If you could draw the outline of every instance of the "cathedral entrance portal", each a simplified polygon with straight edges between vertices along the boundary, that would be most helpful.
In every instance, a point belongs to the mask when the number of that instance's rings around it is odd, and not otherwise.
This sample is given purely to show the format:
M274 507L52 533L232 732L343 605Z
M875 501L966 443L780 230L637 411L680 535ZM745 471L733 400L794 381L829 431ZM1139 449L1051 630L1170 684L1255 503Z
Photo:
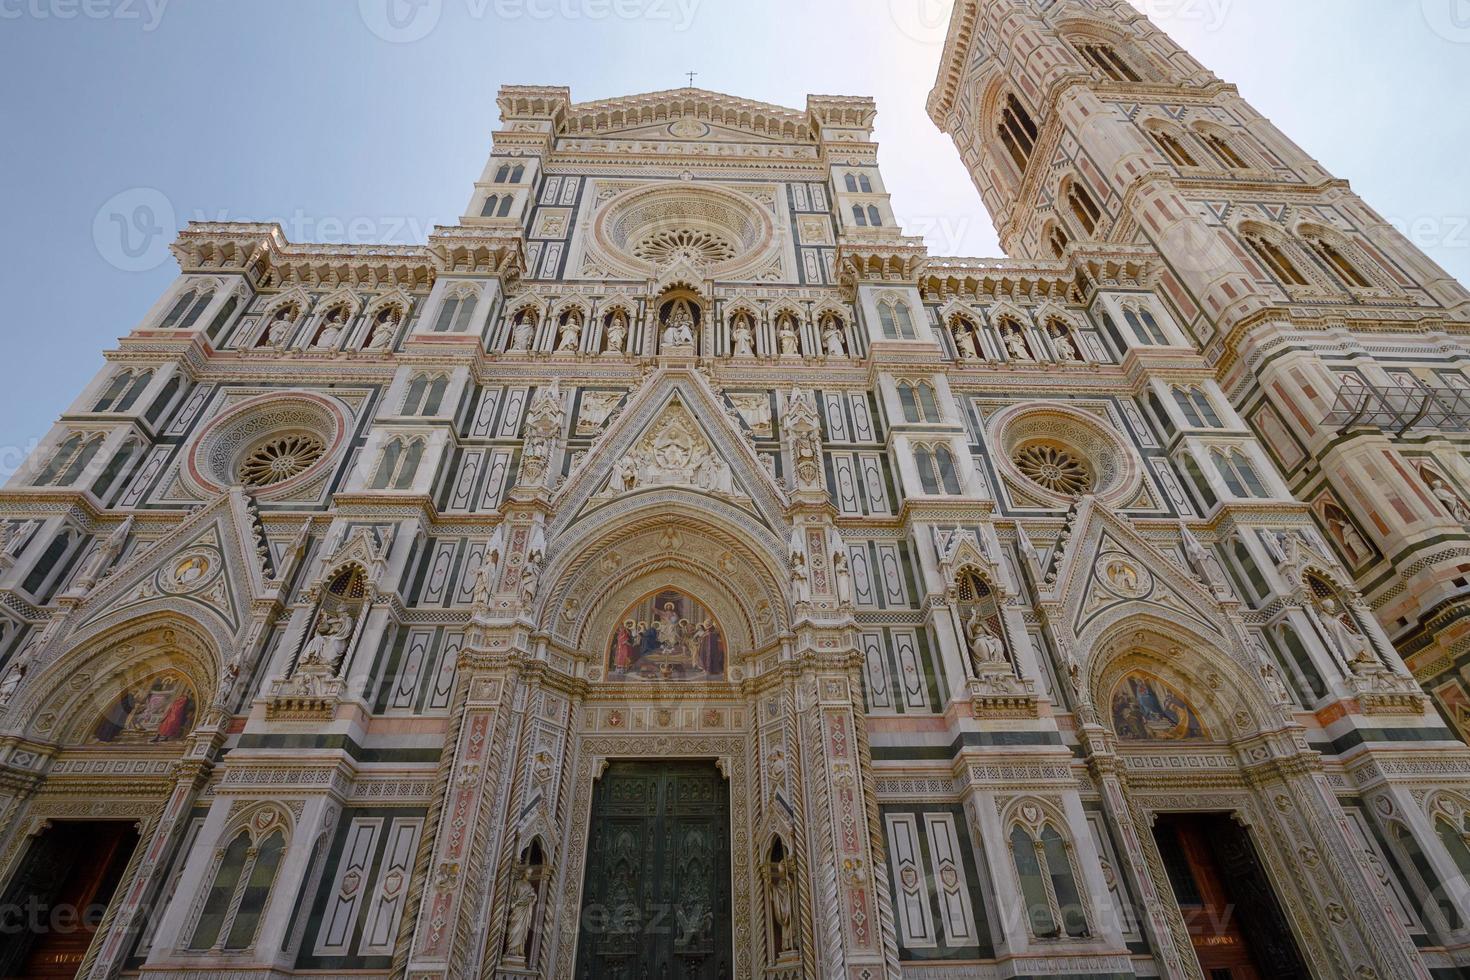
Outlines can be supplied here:
M1153 830L1168 877L1204 975L1212 980L1260 980L1265 977L1306 980L1310 975L1302 964L1292 933L1246 829L1224 814L1161 814Z
M0 945L0 978L24 977L36 980L69 980L76 975L137 844L139 836L132 822L59 822L42 832L31 844L3 897L4 921L0 921L0 932L7 937Z
M728 784L714 763L682 762L612 762L596 786L592 809L575 976L582 980L638 980L668 977L683 980L718 980L732 976L730 857L730 805Z

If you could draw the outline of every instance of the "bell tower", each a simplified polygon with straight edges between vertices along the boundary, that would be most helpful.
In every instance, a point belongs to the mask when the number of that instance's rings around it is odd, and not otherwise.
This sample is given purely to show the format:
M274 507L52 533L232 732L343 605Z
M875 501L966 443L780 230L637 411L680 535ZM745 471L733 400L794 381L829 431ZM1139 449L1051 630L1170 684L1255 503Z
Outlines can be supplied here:
M1466 290L1352 191L1124 0L957 0L928 112L952 137L1012 257L1060 261L1081 245L1138 249L1159 267L1155 281L1181 336L1123 338L1144 371L1160 340L1195 350L1272 453L1297 498L1304 501L1426 687L1466 658L1450 624L1470 612L1470 542L1465 525L1464 462L1414 407L1458 401L1470 355L1464 336L1470 305ZM1450 429L1467 421L1449 412Z

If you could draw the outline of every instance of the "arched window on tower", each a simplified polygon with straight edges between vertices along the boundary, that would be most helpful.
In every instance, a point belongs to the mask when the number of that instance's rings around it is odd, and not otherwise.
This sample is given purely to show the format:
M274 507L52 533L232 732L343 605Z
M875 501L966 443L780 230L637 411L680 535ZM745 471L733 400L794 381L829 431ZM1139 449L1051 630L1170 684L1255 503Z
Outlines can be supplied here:
M188 944L189 949L198 951L230 952L247 950L254 946L270 892L286 849L287 825L282 815L276 814L263 819L259 816L229 835L229 843L218 851L208 888L204 893Z
M498 184L509 182L510 178L511 168L509 164L503 164L497 171L494 182Z
M1089 237L1094 236L1102 217L1102 212L1085 188L1078 182L1074 181L1069 184L1067 191L1068 205L1084 236Z
M1188 150L1180 139L1171 133L1159 130L1151 130L1150 134L1163 153L1171 162L1180 167L1199 167L1198 161Z
M873 189L871 181L868 175L864 174L859 174L859 185L862 193L872 193Z
M856 175L848 172L845 176L845 186L847 191L851 193L858 193L858 185Z
M1221 421L1204 392L1197 388L1187 387L1174 387L1173 392L1175 400L1188 423L1194 427L1221 427Z
M998 135L1019 171L1024 175L1038 139L1038 129L1030 115L1014 94L1007 94L998 129Z
M867 209L868 219L869 224L873 227L883 227L883 222L879 208L875 205L869 205Z
M482 208L481 217L492 217L503 218L509 216L514 203L514 196L508 193L503 195L492 195L487 198Z
M1079 45L1079 51L1106 77L1117 82L1141 82L1141 77L1119 54L1113 46L1100 42L1088 42Z
M515 183L520 183L524 179L525 169L524 165L517 165L512 171L510 178L510 182Z
M1196 133L1203 143L1224 167L1235 170L1246 170L1250 167L1228 138L1212 130L1204 129L1197 129Z
M1308 280L1278 243L1263 235L1247 233L1244 237L1246 243L1268 269L1278 280L1286 285L1304 287L1309 285Z
M73 434L62 442L45 468L32 483L36 486L70 486L84 473L101 447L104 437L100 434L87 438L80 434Z
M1049 248L1057 259L1062 259L1070 243L1069 239L1060 224L1053 224L1044 236Z
M1320 236L1307 236L1306 243L1337 276L1342 282L1350 287L1362 289L1372 288L1372 284L1368 279L1346 256L1337 246Z
M856 225L860 227L867 227L867 222L866 213L862 205L853 205L852 210Z

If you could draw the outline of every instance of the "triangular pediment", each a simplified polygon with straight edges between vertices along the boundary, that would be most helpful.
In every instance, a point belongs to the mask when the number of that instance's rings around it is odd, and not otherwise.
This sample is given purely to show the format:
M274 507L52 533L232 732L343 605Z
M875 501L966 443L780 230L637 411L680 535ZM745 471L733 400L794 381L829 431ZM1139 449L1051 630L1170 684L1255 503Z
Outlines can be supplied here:
M1128 612L1150 613L1162 619L1177 621L1211 633L1226 634L1225 620L1215 596L1141 534L1127 520L1089 496L1078 505L1060 552L1054 559L1054 575L1047 575L1049 599L1062 605L1066 624L1073 636L1080 639L1095 631L1101 622L1114 620L1125 606Z
M82 601L72 621L78 633L105 617L110 620L128 619L128 612L144 613L158 604L187 611L191 606L211 614L232 634L238 631L247 617L250 604L266 592L264 548L249 501L241 490L234 487L203 507L157 541L138 547Z
M630 397L627 408L599 438L557 494L556 506L561 515L552 526L555 533L614 503L662 490L677 489L709 496L747 511L771 529L781 525L786 497L759 460L737 412L695 372L677 369L663 372Z

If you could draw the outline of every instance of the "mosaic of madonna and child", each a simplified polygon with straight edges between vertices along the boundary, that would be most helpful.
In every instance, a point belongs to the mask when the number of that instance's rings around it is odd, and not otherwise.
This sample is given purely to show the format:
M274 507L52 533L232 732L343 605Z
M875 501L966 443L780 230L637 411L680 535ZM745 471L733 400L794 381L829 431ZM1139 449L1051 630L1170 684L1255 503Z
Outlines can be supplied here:
M713 615L700 603L680 591L667 589L645 597L624 613L609 645L607 660L608 675L610 680L706 680L723 679L726 672L726 649L724 635Z

